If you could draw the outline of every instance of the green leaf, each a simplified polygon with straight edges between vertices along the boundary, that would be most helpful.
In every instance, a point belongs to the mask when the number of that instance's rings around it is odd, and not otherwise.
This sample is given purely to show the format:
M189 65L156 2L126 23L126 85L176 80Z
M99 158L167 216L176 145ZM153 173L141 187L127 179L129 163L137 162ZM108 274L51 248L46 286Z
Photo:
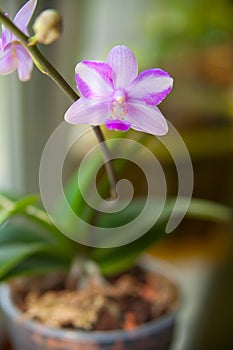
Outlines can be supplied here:
M7 272L2 276L2 280L8 280L16 277L25 276L32 276L46 274L54 272L67 271L68 271L70 266L70 262L60 259L59 257L50 259L52 258L50 256L46 256L43 254L37 254L36 256L32 256L19 263L19 264Z
M68 249L71 249L71 243L70 239L66 237L63 233L59 231L56 227L50 220L46 212L42 209L34 205L39 199L39 195L33 195L24 197L20 199L18 196L14 198L12 195L6 195L0 194L0 243L5 236L5 241L9 241L17 236L20 241L22 237L27 237L32 242L37 235L38 240L42 240L46 237L48 241L53 241L56 239L61 244ZM19 220L14 228L9 230L8 224L6 227L6 221L18 219L19 217L24 218L23 228ZM7 233L10 236L7 240ZM22 236L18 237L19 234L22 234ZM34 221L34 227L32 224Z
M29 256L35 254L36 252L40 252L47 248L47 243L46 245L42 243L23 243L15 242L17 243L5 244L1 244L0 249L0 281L2 277L3 276L8 272Z
M139 255L158 240L166 236L165 229L175 203L175 199L173 198L167 201L163 211L159 219L151 229L138 239L128 244L113 248L97 248L93 250L92 257L99 265L104 274L112 274L117 273L131 266ZM210 220L218 222L230 222L232 215L231 209L223 205L208 201L199 199L193 199L186 216L192 218ZM125 215L121 217L118 213L112 215L112 219L108 216L106 223L112 222L112 225L121 226L126 218L127 214L127 208L125 211ZM129 216L131 218L135 216L138 212L138 208L140 207L140 200L136 200L135 205L130 207ZM174 214L180 215L181 210L183 207L183 202L187 202L185 198L180 198L180 207L176 207L176 213ZM151 208L151 215L153 215L153 208ZM104 217L101 218L102 224L104 221Z
M60 244L64 246L68 251L74 245L71 240L52 223L49 218L46 212L43 210L35 206L29 206L23 214L25 215L27 221L32 221L38 225L43 229L46 230L48 236L49 236L53 239L55 239L60 242ZM62 217L62 212L61 215Z
M0 225L4 223L12 214L12 212L6 209L0 209Z
M45 228L40 225L34 223L29 221L22 217L16 217L9 220L0 228L0 244L7 243L17 242L26 243L33 243L43 242L48 244L57 242L56 237L52 236Z
M9 218L15 214L21 212L25 211L25 209L29 206L34 204L38 201L39 197L38 195L31 195L15 201L6 196L2 194L0 196L0 225L2 224Z
M14 210L17 212L22 212L29 206L34 205L37 201L38 203L39 197L40 199L39 195L35 194L37 195L31 195L24 197L20 199L15 202Z
M187 217L193 218L202 219L218 222L223 222L227 223L231 221L233 216L232 215L233 213L232 208L222 204L216 203L212 201L194 198L191 202L187 213Z
M103 157L101 152L99 152L87 160L86 165L85 172L84 176L79 177L79 184L77 180L78 178L78 171L74 174L68 183L65 188L65 195L68 202L73 211L80 217L85 221L90 223L92 219L95 214L95 210L86 204L81 194L84 193L88 190L90 182L96 173L96 169L103 163ZM70 222L69 210L62 200L58 204L55 210L55 214L57 218L68 225L72 225ZM103 196L107 196L109 189L109 185L108 178L105 171L104 174L99 183L98 188ZM118 138L112 140L110 152L114 147L119 147L119 143L122 144L121 140L126 135L121 135L121 139ZM115 163L115 171L119 172L127 160L123 159L117 162L117 166ZM145 141L145 135L138 134L141 141ZM132 149L127 152L129 157L135 151ZM92 200L95 202L95 199Z

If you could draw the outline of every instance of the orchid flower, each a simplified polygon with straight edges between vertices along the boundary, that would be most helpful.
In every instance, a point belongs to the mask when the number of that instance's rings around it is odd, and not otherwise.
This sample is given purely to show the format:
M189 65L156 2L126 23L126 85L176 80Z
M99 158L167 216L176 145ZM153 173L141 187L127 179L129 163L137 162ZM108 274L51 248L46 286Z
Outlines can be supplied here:
M6 75L11 73L17 69L19 78L22 81L26 81L30 79L33 66L33 62L30 55L27 51L21 44L15 35L2 25L2 35L0 41L0 75ZM27 28L36 6L38 0L29 0L17 13L13 21L13 22L24 34L28 35L28 31Z
M138 75L138 65L134 54L127 46L115 46L108 54L106 62L85 60L76 65L75 72L77 87L82 97L72 104L65 114L65 120L72 124L104 125L111 130L128 131L130 128L155 135L163 135L167 133L168 127L166 120L156 105L160 103L172 89L173 80L168 73L160 69L149 69L142 72Z

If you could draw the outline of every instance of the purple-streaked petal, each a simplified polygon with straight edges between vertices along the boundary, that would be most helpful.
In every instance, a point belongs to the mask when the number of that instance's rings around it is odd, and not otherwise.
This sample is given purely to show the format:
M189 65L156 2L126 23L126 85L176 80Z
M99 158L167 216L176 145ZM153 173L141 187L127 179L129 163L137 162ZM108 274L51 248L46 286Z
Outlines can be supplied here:
M83 61L80 63L78 63L75 69L75 76L78 89L81 95L86 98L91 98L109 96L113 94L112 79L112 71L111 67L107 64L103 62L97 61Z
M82 97L78 100L72 104L65 114L65 119L68 123L73 124L78 124L99 125L104 124L110 115L109 109L110 105L110 99L106 98L87 99Z
M110 130L121 131L125 132L129 130L131 125L126 121L115 119L108 119L105 123L106 127Z
M1 40L2 38L1 43L1 48L4 48L8 43L12 41L12 34L3 24L2 27L2 33ZM8 17L8 14L6 13L5 12L5 16Z
M106 62L111 66L113 70L113 74L114 86L117 89L122 88L126 88L136 77L138 73L138 66L137 61L134 54L128 47L124 46L115 46L108 54Z
M34 11L37 4L37 0L30 0L22 6L17 13L13 21L16 26L23 32L27 35L28 35L28 31L27 28Z
M0 74L2 75L6 75L11 73L16 69L18 61L16 56L15 53L12 48L12 44L10 42L5 48L5 49L0 52Z
M3 25L2 26L2 35L0 41L0 49L4 49L4 48L6 45L6 40L5 29Z
M160 69L149 69L140 73L136 79L130 85L127 90L129 97L143 101L152 106L159 104L167 95L171 91L173 84L173 80L168 73Z
M168 131L168 126L167 122L165 118L160 111L156 106L152 107L147 105L142 102L136 101L128 104L128 108L126 120L131 124L131 128L136 130L145 132L151 134L160 136L165 135Z
M15 45L15 50L18 60L18 75L20 80L23 81L27 81L31 78L31 74L33 67L33 62L30 55L29 54L21 45Z

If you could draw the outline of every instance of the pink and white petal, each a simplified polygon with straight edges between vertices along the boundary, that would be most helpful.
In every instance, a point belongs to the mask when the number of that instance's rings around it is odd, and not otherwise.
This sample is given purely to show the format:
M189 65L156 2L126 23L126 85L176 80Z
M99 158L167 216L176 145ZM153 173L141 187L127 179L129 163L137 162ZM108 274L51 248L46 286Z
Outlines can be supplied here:
M112 67L113 71L113 73L114 87L118 89L119 88L126 88L136 77L138 73L138 66L137 61L134 54L128 47L118 45L120 46L115 46L108 54L106 62Z
M11 43L7 45L4 50L0 51L0 74L2 75L6 75L11 73L16 69L18 62L16 55L12 48L12 44Z
M77 124L98 125L104 124L104 123L108 118L110 114L109 110L110 104L110 99L99 99L101 98L93 99L87 99L82 97L71 105L69 109L66 112L64 117L67 122L71 124Z
M167 95L171 91L173 84L173 80L168 73L160 69L149 69L140 73L138 76L131 84L128 88L127 91L129 97L143 101L152 106L159 104Z
M113 94L112 77L113 76L111 67L107 64L103 62L99 61L83 61L80 63L78 63L75 69L75 76L78 89L81 95L86 98L94 97L98 97L109 96Z
M25 82L26 81L30 80L33 67L33 62L30 55L29 54L21 45L15 45L15 50L18 60L18 75L20 80Z
M168 126L167 122L165 118L160 111L156 106L152 107L140 102L136 102L128 103L128 109L126 119L131 125L131 128L136 130L145 132L151 134L160 136L165 135L168 131Z
M37 4L37 0L30 0L22 6L17 13L13 21L16 26L23 32L27 35L28 35L28 31L27 28L35 9Z

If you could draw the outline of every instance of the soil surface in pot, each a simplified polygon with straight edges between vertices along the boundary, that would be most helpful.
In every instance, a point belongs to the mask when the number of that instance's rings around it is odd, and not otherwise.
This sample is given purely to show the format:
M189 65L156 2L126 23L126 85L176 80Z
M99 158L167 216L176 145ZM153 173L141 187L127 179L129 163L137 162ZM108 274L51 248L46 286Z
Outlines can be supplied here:
M53 275L46 278L24 280L14 286L14 291L13 296L16 303L23 312L23 318L34 320L51 327L65 328L83 330L89 331L94 330L112 330L121 329L130 330L142 324L159 318L176 308L178 300L176 287L166 278L153 272L149 272L144 270L139 267L135 267L128 271L113 277L107 279L105 284L100 285L90 281L87 287L79 289L66 288L64 283L65 279L64 276Z

